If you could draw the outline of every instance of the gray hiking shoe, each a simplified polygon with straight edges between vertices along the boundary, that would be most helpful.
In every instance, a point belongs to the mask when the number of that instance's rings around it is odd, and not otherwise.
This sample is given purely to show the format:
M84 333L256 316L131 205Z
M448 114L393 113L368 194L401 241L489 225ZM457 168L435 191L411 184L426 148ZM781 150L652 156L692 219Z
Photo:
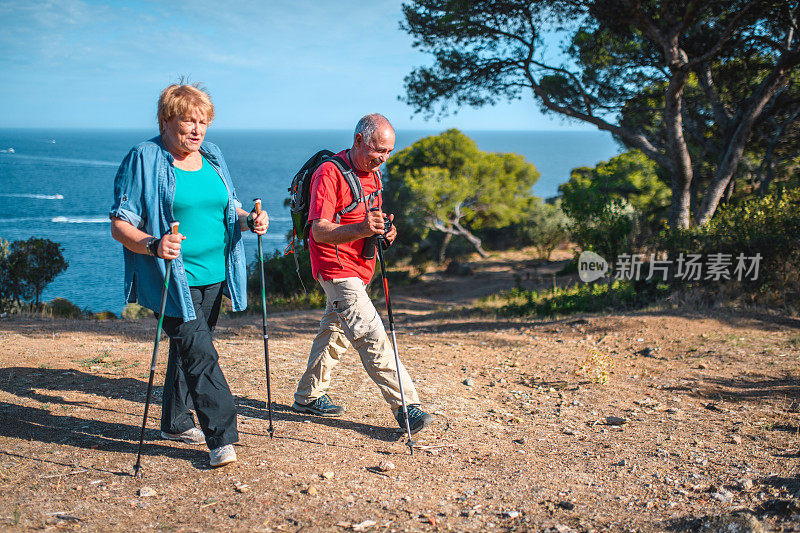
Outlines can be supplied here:
M418 432L428 425L434 419L431 415L421 410L419 404L407 405L410 430L413 435ZM395 418L402 430L406 431L405 418L401 409L399 409Z
M197 427L193 427L181 433L174 434L161 431L162 438L175 441L179 441L187 444L196 445L201 445L206 443L203 432Z
M210 450L209 454L211 467L220 467L237 461L237 456L232 444L229 444Z
M338 416L344 413L344 408L333 403L327 395L323 395L310 403L305 405L299 403L295 401L292 407L293 410L300 413L308 413L323 417L333 417Z

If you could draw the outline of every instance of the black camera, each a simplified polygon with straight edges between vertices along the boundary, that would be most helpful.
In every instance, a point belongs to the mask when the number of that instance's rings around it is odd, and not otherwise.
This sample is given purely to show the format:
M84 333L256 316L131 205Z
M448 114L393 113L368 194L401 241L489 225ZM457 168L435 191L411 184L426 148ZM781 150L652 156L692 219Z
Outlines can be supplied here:
M361 254L362 258L367 259L372 259L375 257L376 247L379 241L384 250L389 247L389 243L385 240L384 235L389 232L392 227L392 221L387 218L389 217L384 217L384 234L375 234L365 239ZM371 210L377 210L377 208L372 208Z

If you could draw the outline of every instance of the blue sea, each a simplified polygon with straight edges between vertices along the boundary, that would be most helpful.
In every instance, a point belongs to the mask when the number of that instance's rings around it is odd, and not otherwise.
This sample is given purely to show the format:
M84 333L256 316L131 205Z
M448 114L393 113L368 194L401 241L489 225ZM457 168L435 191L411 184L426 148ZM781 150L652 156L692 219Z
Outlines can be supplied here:
M33 236L46 238L61 244L70 267L45 288L43 300L64 297L81 307L94 311L109 310L119 314L124 306L121 246L110 237L108 214L112 201L113 181L118 165L132 146L155 135L153 130L22 130L0 129L0 240L22 240ZM246 204L259 195L272 221L264 242L267 251L284 249L285 235L292 225L288 210L283 204L291 178L310 155L323 147L337 151L350 145L352 131L218 131L211 128L206 138L221 147L233 177L239 198ZM484 151L520 153L536 166L542 175L533 190L536 195L546 198L556 195L558 186L568 180L571 169L580 166L592 166L619 153L619 148L609 135L602 132L512 131L465 131ZM397 150L437 131L399 131L397 137ZM249 262L255 258L257 238L249 232L244 237Z

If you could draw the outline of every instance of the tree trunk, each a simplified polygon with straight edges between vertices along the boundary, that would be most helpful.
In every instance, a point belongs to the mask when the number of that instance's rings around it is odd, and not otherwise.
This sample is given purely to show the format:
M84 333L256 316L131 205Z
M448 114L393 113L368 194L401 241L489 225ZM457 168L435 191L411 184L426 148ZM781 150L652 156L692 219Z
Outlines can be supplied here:
M446 250L452 238L453 233L445 233L444 238L440 246L439 253L439 263L442 264L445 260Z
M697 216L697 222L701 225L706 224L714 214L722 196L737 168L746 144L752 132L753 125L760 115L766 105L778 90L787 83L791 70L800 60L800 50L793 50L782 55L773 71L765 78L737 116L738 123L727 143L727 147L717 169L714 179L707 189Z
M453 223L453 225L456 229L457 233L465 237L473 246L482 258L487 258L488 254L483 250L481 240L464 227L457 222Z
M664 121L667 134L667 150L671 163L671 184L672 196L669 221L671 227L682 229L690 226L691 187L693 172L691 157L683 134L682 99L684 89L690 72L681 65L672 67L670 81L665 97ZM685 63L685 54L675 46L669 55L670 63L674 65L678 63Z

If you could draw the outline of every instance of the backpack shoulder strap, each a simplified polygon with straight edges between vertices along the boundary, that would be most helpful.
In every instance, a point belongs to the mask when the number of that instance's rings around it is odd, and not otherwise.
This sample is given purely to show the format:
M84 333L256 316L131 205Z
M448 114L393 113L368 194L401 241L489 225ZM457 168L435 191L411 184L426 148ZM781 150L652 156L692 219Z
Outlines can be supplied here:
M336 165L343 176L350 189L353 199L351 203L336 214L337 220L343 215L355 209L359 203L363 200L363 189L359 178L356 173L342 157L338 156L331 156L328 160Z

